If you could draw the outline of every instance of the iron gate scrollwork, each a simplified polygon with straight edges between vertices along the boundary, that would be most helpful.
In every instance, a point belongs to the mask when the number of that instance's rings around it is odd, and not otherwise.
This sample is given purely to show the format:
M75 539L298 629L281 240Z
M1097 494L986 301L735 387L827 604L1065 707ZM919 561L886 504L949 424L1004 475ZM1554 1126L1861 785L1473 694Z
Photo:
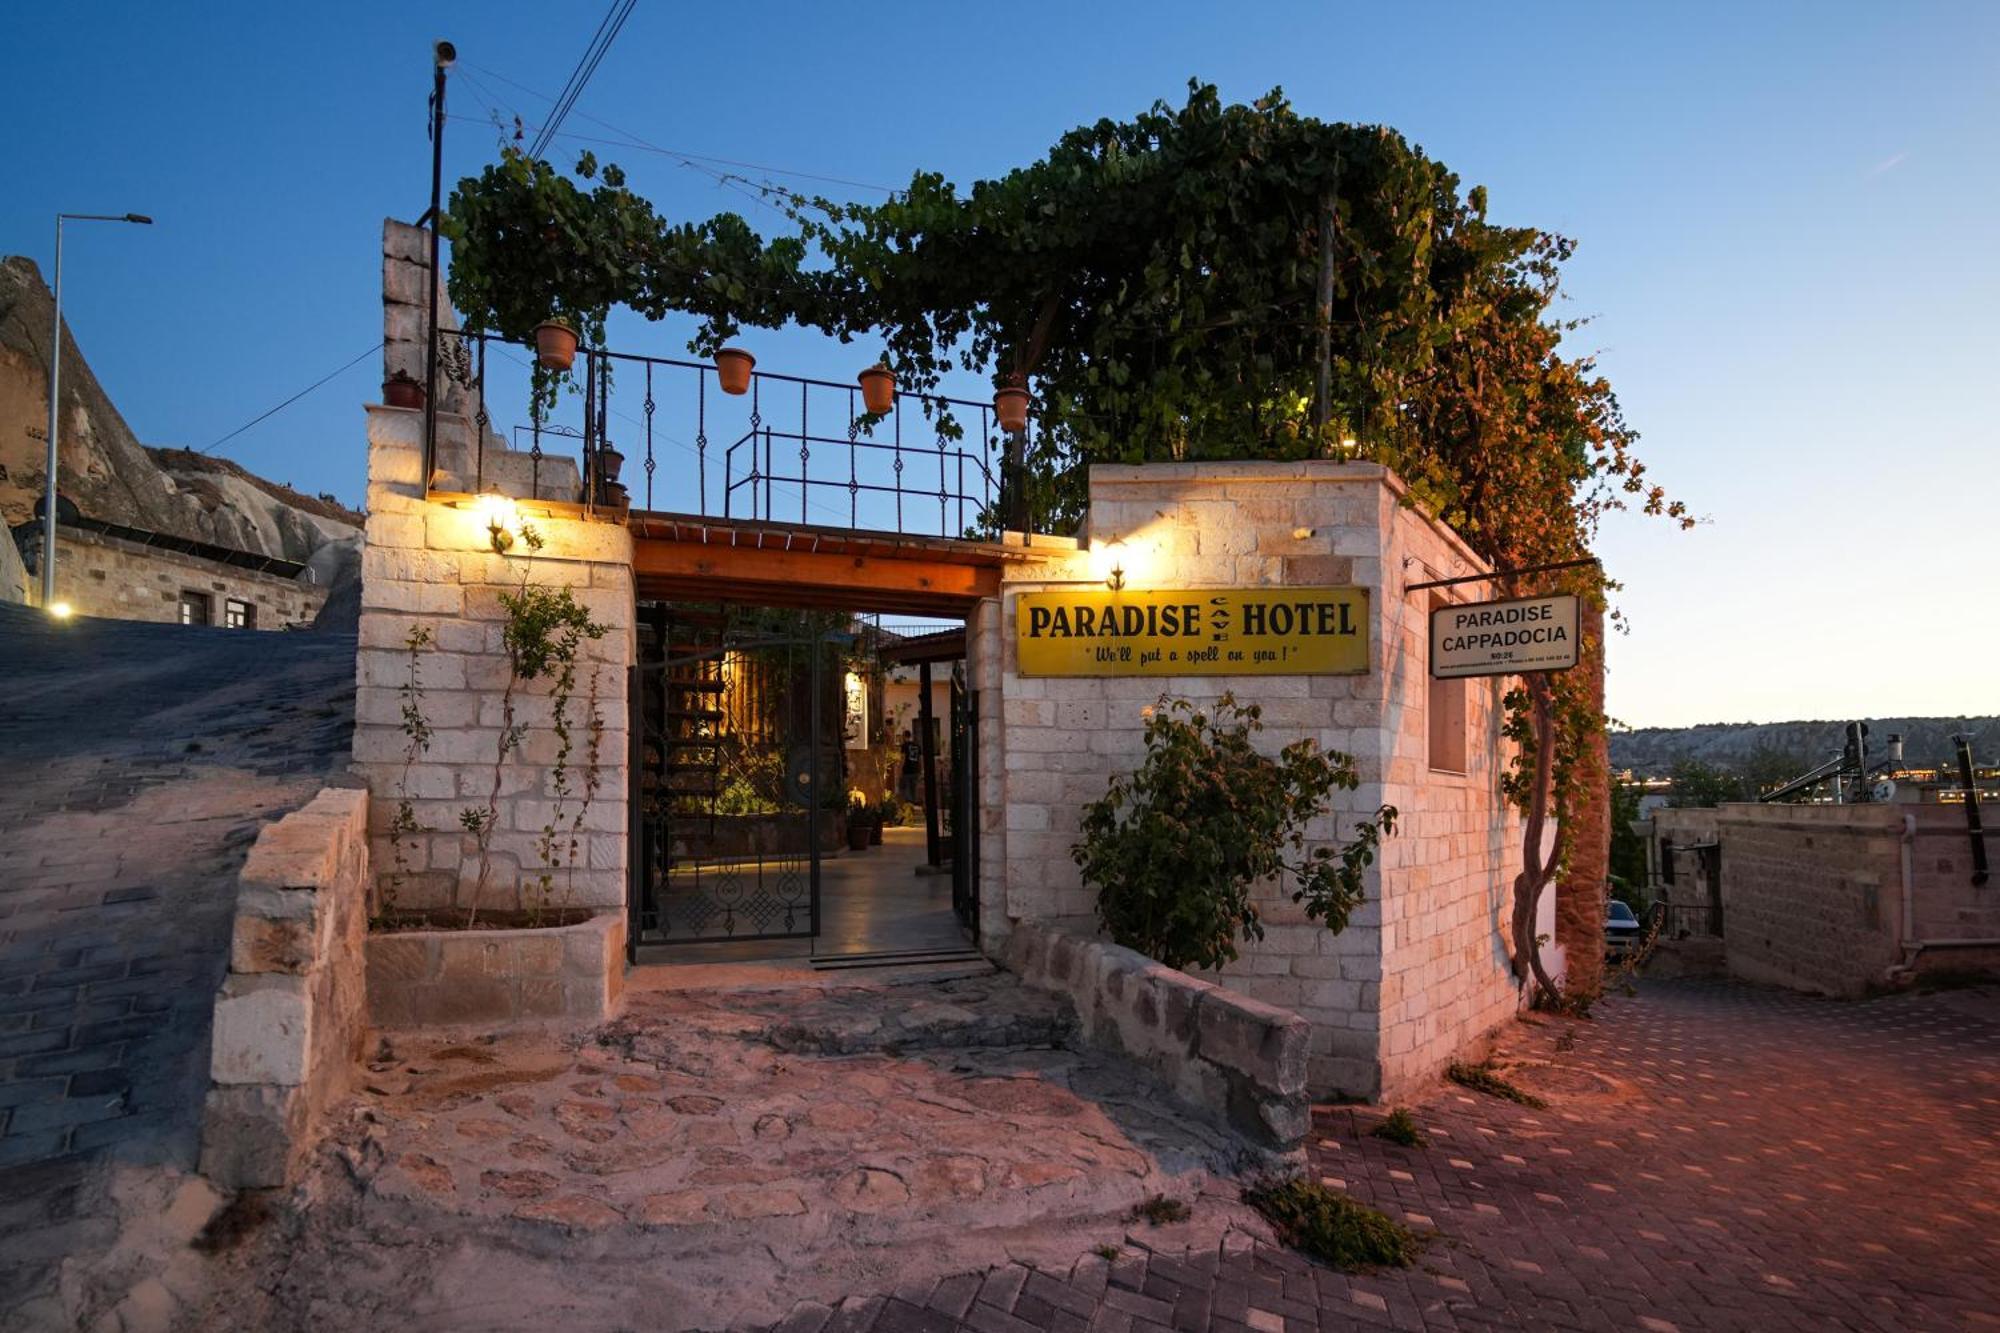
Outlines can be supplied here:
M632 934L635 944L810 938L819 932L821 843L835 828L827 792L839 797L837 735L829 745L828 722L837 718L823 695L837 673L828 669L829 639L742 608L649 604L641 607L639 782Z

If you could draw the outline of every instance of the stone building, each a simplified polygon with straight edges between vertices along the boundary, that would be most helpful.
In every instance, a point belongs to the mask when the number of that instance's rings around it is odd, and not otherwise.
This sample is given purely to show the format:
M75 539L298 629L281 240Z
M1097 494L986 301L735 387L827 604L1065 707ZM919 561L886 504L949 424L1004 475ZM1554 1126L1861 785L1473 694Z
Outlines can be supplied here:
M95 520L64 506L57 526L56 599L85 616L232 628L276 630L311 626L327 596L314 571L302 563L188 538ZM43 529L38 519L13 529L33 597L39 599Z
M603 714L600 785L581 830L571 901L598 913L591 944L540 946L564 973L528 973L496 939L455 965L452 939L394 935L395 962L370 950L370 994L396 992L399 1022L424 1021L419 993L437 995L461 1021L475 980L494 1020L575 1012L575 971L615 963L594 997L614 994L625 965L673 960L639 940L636 837L648 816L634 798L635 672L663 669L640 650L644 607L697 598L885 613L964 624L971 744L964 770L970 832L952 870L967 877L963 912L986 955L1071 990L1088 1013L1132 1002L1121 950L1062 954L1077 966L1054 966L1049 939L1095 935L1095 901L1071 854L1082 807L1142 759L1145 712L1163 696L1209 700L1227 691L1261 705L1270 749L1304 737L1353 756L1361 780L1311 832L1330 841L1385 803L1399 811L1398 828L1366 875L1366 901L1340 935L1307 920L1277 884L1262 890L1267 934L1217 975L1174 981L1176 996L1230 996L1232 1030L1281 1045L1315 1093L1391 1096L1432 1075L1512 1015L1520 1003L1507 929L1523 830L1499 788L1510 752L1500 724L1506 678L1432 679L1427 625L1433 609L1483 598L1485 568L1467 543L1413 503L1400 479L1377 465L1339 461L1095 467L1089 480L1089 518L1079 534L977 541L587 506L573 469L553 487L543 459L532 481L461 383L439 411L436 456L426 474L423 411L369 407L369 495L362 577L355 769L369 783L371 859L378 884L396 870L402 903L464 904L477 877L458 818L468 799L492 789L507 673L503 596L523 582L567 586L608 633L585 647L582 670ZM1275 657L1256 666L1039 674L1020 652L1034 597L1064 588L1107 599L1232 597L1277 605L1339 603L1341 663ZM538 697L515 698L524 727L515 766L502 773L490 903L519 899L553 808L548 766L559 744ZM425 288L423 234L392 222L384 235L385 328L390 365L415 365L409 334ZM431 740L413 757L403 716L412 628L428 634L420 665ZM1121 1040L1160 1047L1202 1040L1169 1012L1143 1006ZM494 524L534 524L540 549L495 553ZM1537 927L1561 976L1563 940L1551 887ZM390 837L405 800L417 831Z
M1898 984L1923 971L2000 967L2000 883L1978 872L1963 804L1870 802L1844 804L1726 803L1713 808L1661 809L1652 814L1651 858L1655 892L1669 905L1668 934L1716 941L1731 976L1813 993L1854 997Z

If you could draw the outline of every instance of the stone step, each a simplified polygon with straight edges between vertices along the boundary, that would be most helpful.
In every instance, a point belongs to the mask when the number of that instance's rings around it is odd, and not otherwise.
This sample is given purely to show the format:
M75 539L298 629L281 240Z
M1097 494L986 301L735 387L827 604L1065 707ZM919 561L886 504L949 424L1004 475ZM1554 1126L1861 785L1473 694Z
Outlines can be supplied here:
M832 986L806 1002L791 996L760 1013L756 995L736 997L739 1015L761 1022L743 1034L783 1051L827 1055L848 1055L922 1050L1065 1046L1077 1030L1076 1014L1066 1001L986 976L939 982Z

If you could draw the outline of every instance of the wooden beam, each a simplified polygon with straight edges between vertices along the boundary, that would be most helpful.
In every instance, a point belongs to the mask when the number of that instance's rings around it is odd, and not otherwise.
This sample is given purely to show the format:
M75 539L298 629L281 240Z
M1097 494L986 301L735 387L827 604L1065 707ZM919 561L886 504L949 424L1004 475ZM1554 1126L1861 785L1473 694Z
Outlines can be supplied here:
M729 546L641 538L635 541L635 579L640 597L763 601L775 605L832 605L848 609L961 616L978 600L999 595L1000 571L997 565L960 563L922 557L871 557L745 545Z

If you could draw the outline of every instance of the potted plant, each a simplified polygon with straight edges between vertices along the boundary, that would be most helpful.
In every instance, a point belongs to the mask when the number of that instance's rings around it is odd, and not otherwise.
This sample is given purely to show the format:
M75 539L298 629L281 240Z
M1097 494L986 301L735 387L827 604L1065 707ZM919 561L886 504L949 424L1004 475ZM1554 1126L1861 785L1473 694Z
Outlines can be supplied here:
M1010 433L1019 433L1026 429L1028 416L1029 396L1020 376L1016 375L1008 385L997 390L994 397L994 408L1002 429Z
M721 387L726 394L741 395L747 393L755 360L754 356L743 349L731 347L726 347L716 352L714 359Z
M852 793L848 807L846 828L849 851L864 851L870 844L870 810L858 793Z
M534 329L537 358L540 365L554 372L568 372L573 365L578 343L578 335L567 319L561 316L553 316Z
M622 484L608 479L600 487L602 497L601 504L605 507L622 510L630 507L629 489Z
M619 478L625 456L607 442L600 447L597 454L599 472L606 482L616 482Z
M872 415L882 415L890 411L894 404L896 385L893 373L883 361L860 372L858 377L866 410Z
M383 383L383 400L386 406L421 410L425 405L426 399L425 386L406 371L397 370Z

